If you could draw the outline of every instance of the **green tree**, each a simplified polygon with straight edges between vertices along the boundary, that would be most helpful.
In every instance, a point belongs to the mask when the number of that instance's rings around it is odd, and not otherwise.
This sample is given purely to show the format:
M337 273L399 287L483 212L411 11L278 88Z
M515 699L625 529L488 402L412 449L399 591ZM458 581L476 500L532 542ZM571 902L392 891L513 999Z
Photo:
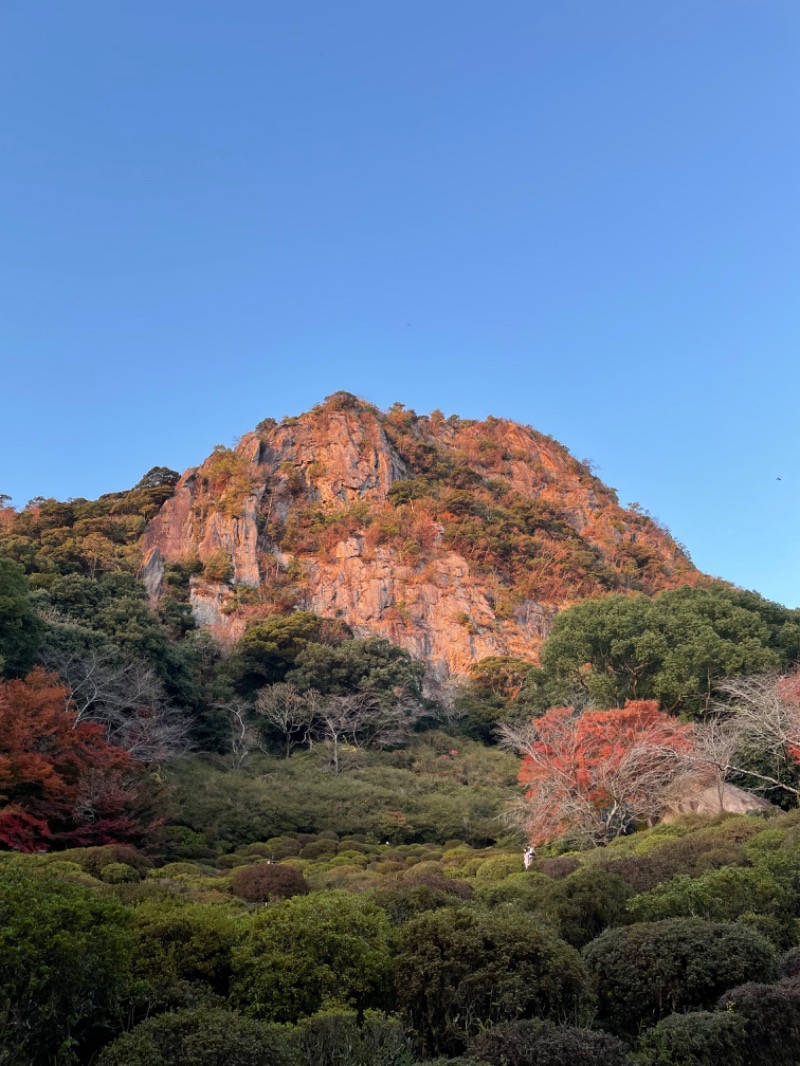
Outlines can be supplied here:
M423 664L412 659L408 652L383 638L374 638L348 640L336 645L314 643L306 645L297 655L295 668L288 673L287 681L299 690L313 689L325 695L347 695L359 692L367 692L383 696L391 700L401 693L418 699L422 697Z
M664 710L699 715L707 710L718 681L728 677L788 667L799 650L800 613L720 585L679 589L654 596L615 596L586 601L564 611L557 618L541 653L542 670L536 675L541 698L550 699L559 685L566 691L582 691L598 707L622 706L626 699L657 699Z
M22 677L31 669L42 636L43 626L30 603L28 582L22 567L8 558L0 558L0 674L9 677Z
M310 645L328 642L335 643L347 637L349 630L341 623L327 621L308 611L299 611L287 616L275 616L251 624L236 646L229 662L229 671L239 690L248 693L265 685L283 681L296 664L300 653Z

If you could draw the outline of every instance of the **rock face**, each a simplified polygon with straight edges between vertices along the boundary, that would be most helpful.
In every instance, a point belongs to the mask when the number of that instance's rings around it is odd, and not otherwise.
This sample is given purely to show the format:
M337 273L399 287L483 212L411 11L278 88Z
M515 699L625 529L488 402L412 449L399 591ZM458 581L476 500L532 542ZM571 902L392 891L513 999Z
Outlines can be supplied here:
M720 786L699 780L685 783L679 793L671 797L666 810L662 818L663 822L668 824L677 820L683 815L693 813L712 815L723 813L739 814L765 812L775 810L774 805L754 794L729 783Z
M472 662L495 654L534 659L557 609L587 597L620 590L652 592L705 580L671 536L639 511L620 508L615 494L558 443L528 427L497 419L475 422L434 414L421 418L397 405L386 414L341 392L299 418L264 422L232 451L219 446L199 468L188 470L145 532L142 575L152 597L160 596L165 565L192 565L191 600L196 619L223 640L237 639L250 619L302 607L347 622L359 636L383 635L427 662L441 679L465 671Z

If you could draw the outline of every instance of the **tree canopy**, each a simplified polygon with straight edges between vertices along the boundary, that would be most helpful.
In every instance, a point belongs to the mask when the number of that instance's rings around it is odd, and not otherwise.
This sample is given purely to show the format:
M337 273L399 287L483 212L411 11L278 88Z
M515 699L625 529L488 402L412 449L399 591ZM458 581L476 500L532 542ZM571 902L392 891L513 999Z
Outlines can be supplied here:
M577 604L558 615L541 653L541 669L537 678L542 698L550 702L559 689L564 696L584 691L596 707L621 706L626 699L655 699L668 712L701 715L708 710L718 682L727 677L789 668L800 653L800 613L765 601L755 594L716 585L708 587L676 589L651 597L614 595Z

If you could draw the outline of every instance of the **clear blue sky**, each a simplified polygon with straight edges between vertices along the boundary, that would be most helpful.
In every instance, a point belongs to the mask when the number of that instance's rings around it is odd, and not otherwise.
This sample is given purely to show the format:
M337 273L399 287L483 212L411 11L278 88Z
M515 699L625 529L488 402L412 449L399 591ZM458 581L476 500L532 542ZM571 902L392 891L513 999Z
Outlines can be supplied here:
M0 51L0 486L20 507L33 495L88 496L131 485L153 464L185 469L267 417L298 413L339 388L375 401L477 417L491 413L530 423L597 463L603 479L665 521L702 568L792 606L800 604L800 458L796 428L800 374L800 6L796 0L564 0L354 2L243 0L28 0L4 6Z

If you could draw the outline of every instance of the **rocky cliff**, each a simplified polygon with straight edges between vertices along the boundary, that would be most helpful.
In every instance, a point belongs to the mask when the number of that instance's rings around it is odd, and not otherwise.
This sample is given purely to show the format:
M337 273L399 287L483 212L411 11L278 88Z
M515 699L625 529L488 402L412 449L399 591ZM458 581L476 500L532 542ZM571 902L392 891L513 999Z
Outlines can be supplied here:
M183 566L191 569L191 603L196 619L228 642L239 636L250 619L302 607L346 621L358 635L381 634L430 664L441 678L465 671L473 661L496 654L534 659L556 610L580 599L620 590L652 592L704 580L672 536L640 511L620 508L615 494L558 443L528 427L503 420L469 421L441 415L419 416L398 405L386 413L341 392L300 417L264 422L231 450L220 447L198 468L187 471L144 534L143 576L152 598L160 596L166 566Z

